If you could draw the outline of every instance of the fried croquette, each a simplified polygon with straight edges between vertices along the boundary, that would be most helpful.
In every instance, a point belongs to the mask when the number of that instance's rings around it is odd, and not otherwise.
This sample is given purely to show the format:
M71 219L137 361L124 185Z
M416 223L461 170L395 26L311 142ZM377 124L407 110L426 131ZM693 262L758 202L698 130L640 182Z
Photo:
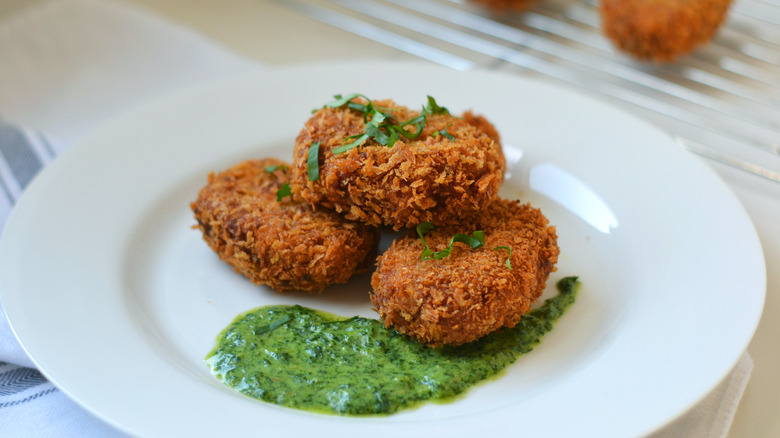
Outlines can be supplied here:
M364 225L346 220L334 212L323 210L314 211L311 207L287 194L289 164L270 158L262 160L248 160L217 174L211 173L205 186L191 206L204 239L220 258L256 284L265 284L278 291L297 290L320 292L328 285L346 282L353 274L366 271L373 266L379 239L378 232Z
M497 199L488 205L470 225L437 227L423 237L433 252L442 250L456 233L470 233L477 230L484 231L484 245L475 249L465 244L455 243L450 254L442 259L420 260L424 245L417 233L413 232L396 240L386 252L378 258L378 267L372 277L371 301L387 326L433 347L445 344L457 345L471 342L503 327L513 327L541 295L550 273L555 270L559 252L556 231L538 209L512 201Z
M290 184L296 192L314 207L331 209L344 214L346 218L374 226L385 225L397 230L412 227L424 221L435 221L439 224L455 224L463 214L477 211L496 197L503 178L505 162L496 130L486 119L471 115L468 120L443 113L429 114L419 136L412 139L402 136L389 147L370 138L361 145L340 153L335 153L347 143L367 132L367 121L363 113L345 107L333 108L326 107L316 112L306 123L296 140ZM396 104L389 100L371 102L374 106L391 115L400 124L420 117L421 113ZM310 146L319 143L318 165L319 179L311 181L307 174ZM367 100L358 98L353 102L366 104ZM407 125L406 133L415 130Z
M711 40L716 31L726 16L731 0L603 0L600 9L603 30L606 36L612 40L618 48L642 60L657 62L670 62Z

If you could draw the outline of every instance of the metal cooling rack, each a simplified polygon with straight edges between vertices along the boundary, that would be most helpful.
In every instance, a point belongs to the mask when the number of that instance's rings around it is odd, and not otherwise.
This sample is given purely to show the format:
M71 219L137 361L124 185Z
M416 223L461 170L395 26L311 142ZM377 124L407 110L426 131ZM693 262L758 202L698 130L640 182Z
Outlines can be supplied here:
M735 0L723 25L712 42L671 64L656 65L639 62L617 51L601 32L598 0L541 0L530 11L497 15L465 0L276 0L281 4L320 21L422 58L456 69L489 68L541 76L577 87L637 113L673 135L682 147L710 159L780 183L780 0Z

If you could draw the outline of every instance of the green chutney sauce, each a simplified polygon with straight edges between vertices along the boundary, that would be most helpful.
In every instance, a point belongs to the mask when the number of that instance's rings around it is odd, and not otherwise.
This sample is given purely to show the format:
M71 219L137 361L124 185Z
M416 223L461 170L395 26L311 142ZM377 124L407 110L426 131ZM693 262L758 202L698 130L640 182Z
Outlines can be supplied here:
M284 406L316 412L349 415L389 414L428 400L445 400L462 393L475 384L498 373L535 347L574 301L578 284L576 277L566 277L557 284L560 294L525 315L514 328L500 330L469 344L453 347L430 348L383 326L381 321L359 317L344 318L300 306L270 306L259 308L240 316L219 335L216 348L205 359L214 375L227 385L251 397Z

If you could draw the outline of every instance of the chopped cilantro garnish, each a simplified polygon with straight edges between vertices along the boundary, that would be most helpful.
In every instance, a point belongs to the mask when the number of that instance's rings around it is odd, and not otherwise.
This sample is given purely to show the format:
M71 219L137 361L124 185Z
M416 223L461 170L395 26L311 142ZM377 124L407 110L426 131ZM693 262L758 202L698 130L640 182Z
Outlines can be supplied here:
M289 167L287 165L279 164L278 165L266 166L264 170L269 173L272 173L277 170L285 170Z
M309 181L314 181L319 180L319 153L320 141L312 143L308 151L307 160L307 165L308 177Z
M403 136L408 139L412 139L416 138L420 136L427 122L427 116L424 114L417 117L402 123L396 127L394 125L393 129ZM418 129L414 132L410 132L405 129L406 126L412 126Z
M428 104L424 107L423 112L425 114L438 114L451 115L448 109L444 107L439 106L433 97L429 95L427 96Z
M455 138L451 134L447 132L447 130L451 125L452 124L448 124L444 129L435 131L432 135L435 136L441 135L448 139L448 140L453 141Z
M421 255L421 260L426 260L433 259L440 260L450 255L453 249L454 243L457 242L463 243L469 245L472 249L476 249L484 245L484 232L481 230L474 231L471 236L463 233L456 233L450 240L448 247L441 251L432 252L424 238L424 234L432 230L434 227L431 222L425 222L417 225L417 232L424 245L424 249Z
M350 101L358 97L362 97L370 102L370 99L363 95L358 93L354 93L344 96L338 94L334 96L334 101L325 104L325 107L332 108L338 108L343 106L349 103L353 103L357 105L361 105Z
M281 202L283 198L284 198L291 195L292 194L291 189L288 183L284 183L279 190L276 191L277 201L277 202Z
M424 238L424 234L430 231L434 228L433 224L430 222L424 222L419 224L416 228L417 233L424 245L424 249L421 255L421 260L426 260L431 258L431 254L432 252Z
M360 134L362 135L352 136L347 138L347 140L354 138L356 138L356 140L348 144L344 144L340 146L335 148L332 150L333 154L339 154L347 151L353 148L361 145L369 138L369 134Z
M439 106L431 96L427 96L428 102L423 108L421 115L406 121L401 122L390 114L391 110L375 106L372 100L359 93L353 93L345 96L339 95L334 96L334 101L325 104L324 108L340 108L345 106L350 109L362 113L366 128L363 133L347 137L342 145L333 149L333 154L339 154L362 145L367 141L371 139L384 146L391 147L402 137L409 139L418 138L422 133L426 125L428 115L439 114L450 114L446 108ZM368 103L353 102L352 100L359 97L365 99ZM444 129L442 134L450 140L454 139ZM411 131L407 130L408 126L416 129Z
M472 249L476 249L484 245L484 232L480 230L472 232L472 236L462 233L456 233L451 239L447 248L432 255L434 259L440 260L450 255L453 249L454 242L460 242L469 245Z
M493 249L496 250L507 250L509 253L505 263L507 267L511 270L512 269L511 262L512 249L508 246L499 246Z

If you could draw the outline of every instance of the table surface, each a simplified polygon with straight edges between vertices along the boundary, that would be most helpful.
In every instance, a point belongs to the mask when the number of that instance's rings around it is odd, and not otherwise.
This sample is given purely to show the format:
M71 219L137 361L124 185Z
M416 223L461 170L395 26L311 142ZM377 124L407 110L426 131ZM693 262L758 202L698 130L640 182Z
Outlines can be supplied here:
M390 47L364 39L300 15L276 3L263 0L128 0L154 12L164 18L190 28L247 57L271 66L285 66L310 62L374 58L398 60L414 60L419 59ZM780 331L780 185L708 161L730 186L746 208L753 221L763 245L766 259L768 280L765 309L755 336L748 349L754 363L753 372L728 437L780 437L780 350L775 342ZM0 0L0 18L37 3L43 0ZM740 299L736 290L734 299Z

